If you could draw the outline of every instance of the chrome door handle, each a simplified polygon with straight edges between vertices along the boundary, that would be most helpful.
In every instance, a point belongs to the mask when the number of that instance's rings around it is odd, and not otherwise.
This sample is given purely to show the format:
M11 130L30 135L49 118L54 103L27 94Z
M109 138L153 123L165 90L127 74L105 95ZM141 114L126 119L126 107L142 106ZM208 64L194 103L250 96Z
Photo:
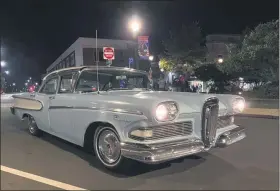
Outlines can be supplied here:
M55 99L55 96L50 96L49 99L51 100Z

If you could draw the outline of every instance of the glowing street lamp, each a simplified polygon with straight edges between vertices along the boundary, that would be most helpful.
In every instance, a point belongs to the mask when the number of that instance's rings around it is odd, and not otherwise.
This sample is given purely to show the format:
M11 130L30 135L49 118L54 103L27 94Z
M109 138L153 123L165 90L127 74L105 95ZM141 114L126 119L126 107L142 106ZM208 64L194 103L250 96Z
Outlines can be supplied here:
M218 63L223 63L224 59L223 61L223 58L219 58L218 61Z
M15 83L11 84L14 86L17 84Z
M154 57L155 56L150 55L152 56L149 56L149 60L152 61L153 61Z
M5 61L1 61L1 67L5 67L6 66L6 62Z
M37 86L38 84L36 81L35 85Z
M29 83L25 83L25 86L29 85L27 84Z
M8 76L10 72L8 70L4 72L7 74Z
M141 24L140 20L135 17L129 22L129 28L133 31L131 32L135 33L139 32L141 28Z

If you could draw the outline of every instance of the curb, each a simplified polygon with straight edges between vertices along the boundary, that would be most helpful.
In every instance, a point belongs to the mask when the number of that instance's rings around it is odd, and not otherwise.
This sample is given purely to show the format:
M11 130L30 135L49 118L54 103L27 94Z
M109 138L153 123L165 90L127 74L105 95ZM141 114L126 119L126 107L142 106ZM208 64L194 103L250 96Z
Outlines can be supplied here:
M251 117L258 118L275 119L279 119L279 109L275 109L259 108L246 108L243 113L237 114L237 116L244 117Z
M271 119L279 119L279 116L267 115L263 115L249 114L238 114L235 116L240 117L245 117L256 118Z

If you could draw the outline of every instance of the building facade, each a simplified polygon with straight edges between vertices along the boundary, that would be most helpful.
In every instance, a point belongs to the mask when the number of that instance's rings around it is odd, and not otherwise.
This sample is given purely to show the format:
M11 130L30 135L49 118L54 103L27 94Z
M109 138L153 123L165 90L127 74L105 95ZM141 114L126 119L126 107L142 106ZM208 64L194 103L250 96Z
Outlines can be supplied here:
M241 37L240 35L230 35L220 34L216 34L214 35L208 35L206 38L206 45L208 53L207 58L207 62L217 62L219 58L220 59L226 59L229 53L229 46L232 44L240 43Z
M96 46L96 38L84 38L80 37L63 53L48 67L46 72L49 73L53 71L58 69L76 66L91 66L96 65L96 59L99 65L107 65L106 60L103 59L103 47L113 47L115 52L115 58L112 62L112 66L121 67L129 67L139 69L138 63L139 57L137 54L137 48L138 46L137 42L125 40L101 39L97 39L97 49Z

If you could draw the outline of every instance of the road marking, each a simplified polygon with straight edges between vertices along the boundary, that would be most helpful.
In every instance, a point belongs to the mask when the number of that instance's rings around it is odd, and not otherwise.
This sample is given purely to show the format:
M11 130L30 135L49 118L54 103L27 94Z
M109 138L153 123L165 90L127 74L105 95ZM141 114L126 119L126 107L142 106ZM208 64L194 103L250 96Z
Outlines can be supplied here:
M15 169L11 168L1 165L1 171L2 171L19 176L35 181L42 183L58 188L65 190L85 190L87 189L77 187L75 186L64 183L50 179L46 178L40 176L25 172Z

